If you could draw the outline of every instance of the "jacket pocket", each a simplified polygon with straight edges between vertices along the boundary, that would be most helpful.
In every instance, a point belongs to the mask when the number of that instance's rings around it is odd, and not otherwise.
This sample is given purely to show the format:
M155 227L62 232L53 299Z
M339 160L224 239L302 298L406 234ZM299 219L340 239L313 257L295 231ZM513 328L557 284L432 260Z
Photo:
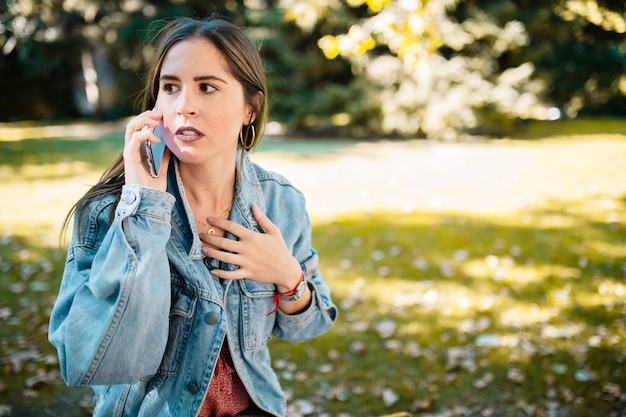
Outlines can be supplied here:
M270 339L275 320L276 313L269 315L266 315L276 307L271 303L276 293L276 287L272 284L261 283L246 279L239 281L243 293L242 302L242 314L244 349L248 351L257 350L265 346Z
M158 373L167 376L177 376L184 351L187 344L193 323L197 301L197 297L183 287L174 283L176 280L172 278L171 299L171 303L169 319L169 332L168 339L165 351Z

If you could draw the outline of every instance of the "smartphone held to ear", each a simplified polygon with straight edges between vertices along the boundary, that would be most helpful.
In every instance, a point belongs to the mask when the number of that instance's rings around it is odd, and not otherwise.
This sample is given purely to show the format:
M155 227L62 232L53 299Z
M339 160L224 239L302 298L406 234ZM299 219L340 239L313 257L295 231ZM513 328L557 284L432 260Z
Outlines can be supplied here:
M163 155L166 147L165 142L163 138L162 131L163 125L161 119L160 126L156 128L151 130L160 141L159 143L153 143L149 141L145 141L145 147L147 163L149 171L152 177L156 178L159 174L161 168ZM156 112L157 107L153 108Z

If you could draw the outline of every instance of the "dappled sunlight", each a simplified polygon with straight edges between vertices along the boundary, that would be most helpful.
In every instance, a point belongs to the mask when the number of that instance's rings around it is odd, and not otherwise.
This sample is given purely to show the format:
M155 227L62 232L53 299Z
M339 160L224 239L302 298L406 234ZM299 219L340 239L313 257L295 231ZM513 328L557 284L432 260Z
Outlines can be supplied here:
M506 285L512 288L522 288L528 285L539 283L550 277L557 277L561 279L579 278L581 274L580 269L561 265L523 265L515 264L512 258L507 256L501 259L493 255L489 255L483 260L474 260L466 262L458 266L459 270L465 275L474 278L489 280L494 285Z
M574 216L561 212L556 212L552 213L544 213L540 216L536 217L536 222L527 223L527 227L550 228L561 228L561 229L574 227L579 224L579 220Z
M594 137L569 141L558 139L532 142L508 140L458 144L429 143L424 141L414 141L362 143L357 146L337 149L333 154L320 155L323 165L316 165L316 159L271 151L254 153L253 160L285 175L307 195L307 206L313 219L322 223L343 214L383 211L420 211L469 215L491 216L498 221L532 226L563 228L576 226L578 211L571 212L569 206L574 205L582 212L624 217L618 198L626 193L626 172L623 168L623 157L626 153L626 141L618 138L611 139ZM552 210L552 216L537 216L537 209ZM604 211L597 211L597 204Z
M617 304L622 305L621 299L622 301L624 294L623 286L620 291L616 291L622 295L617 295L616 293L588 292L580 292L572 295L575 300L576 305L581 308L585 308L589 309L596 308L608 308Z
M567 21L572 21L578 17L582 17L592 24L602 27L608 31L614 31L621 34L626 33L626 18L618 13L604 7L600 6L596 0L569 0L562 5L555 7L555 12L561 17Z
M415 317L418 319L398 327L398 333L419 335L431 332L433 323L420 321L419 316L436 313L439 327L447 322L460 333L467 333L480 327L471 318L487 314L494 318L484 323L483 329L498 327L533 330L533 326L543 326L575 306L579 308L605 307L618 303L623 304L622 298L626 292L626 286L610 281L602 283L597 291L595 286L578 287L574 292L567 279L580 279L581 271L577 268L554 265L548 266L522 268L525 272L517 274L511 271L503 272L501 277L495 281L491 275L486 285L476 285L471 279L464 279L465 270L458 280L451 281L444 279L422 279L418 281L391 276L382 277L377 275L355 278L340 269L325 268L325 273L333 279L333 291L342 301L341 308L348 311L365 308L372 314L373 307L378 315L393 314L399 317ZM551 277L557 277L562 284L539 294L540 298L513 296L514 293L523 294L527 287L542 283Z
M0 123L0 142L6 142L17 141L36 138L44 139L61 138L68 138L68 137L94 140L106 134L117 133L123 134L125 124L128 120L124 119L119 121L103 122L95 124L90 121L59 124L59 125L28 122L4 123Z
M344 356L353 356L358 363L369 363L385 357L394 375L402 375L406 366L432 374L428 387L439 386L436 397L441 402L452 401L459 392L471 391L470 398L500 398L501 393L513 396L503 403L511 402L522 409L545 400L545 391L555 391L555 403L608 409L622 397L618 387L623 377L613 372L624 360L623 344L626 337L623 317L626 313L623 254L620 250L625 237L622 218L623 196L563 200L552 198L535 208L528 207L507 213L438 212L424 211L397 212L382 211L340 216L331 221L317 222L313 243L320 248L321 266L339 302L341 315L333 334L349 341ZM609 393L603 403L587 398L584 393L593 391ZM402 399L403 385L390 384L392 393ZM524 406L514 393L519 389L522 394Z
M95 177L96 181L101 174L100 170L96 170L91 165L84 161L61 161L59 162L33 165L29 164L18 167L11 167L6 165L0 166L0 183L4 184L8 187L12 184L28 181L55 182L69 178L73 180L86 181Z
M333 330L310 342L295 345L271 340L274 365L294 404L327 410L331 415L373 415L401 409L423 414L448 409L449 404L470 404L454 415L472 415L470 410L504 410L502 416L526 415L545 416L551 404L584 414L589 408L607 415L626 399L623 392L626 331L625 273L626 172L623 163L625 139L595 139L481 142L450 145L419 141L335 142L269 142L252 156L260 165L285 175L304 192L313 222L313 245L320 253L320 266L341 312ZM120 136L97 140L33 140L1 142L0 265L2 269L0 320L9 336L1 344L7 372L14 379L5 392L18 393L25 388L41 402L59 385L58 365L46 339L45 325L63 267L64 253L58 249L58 229L67 211L97 178L119 147ZM26 346L25 339L37 346Z
M626 260L626 245L622 242L611 243L604 241L596 240L592 240L594 241L586 242L586 246L589 248L589 252L592 253L598 254L598 255L610 258L621 258ZM626 277L626 270L624 273Z
M603 279L598 285L598 294L602 297L611 297L619 299L626 296L626 284L622 282L615 282L615 280ZM622 269L626 269L626 265L622 265Z
M83 161L70 161L37 165L28 165L18 168L0 167L0 199L3 203L0 207L0 228L4 234L14 235L27 237L36 236L39 244L55 247L59 242L59 234L63 220L72 206L100 177L101 173L96 171L88 164Z
M519 329L530 328L535 325L543 323L547 323L551 319L558 316L559 309L552 306L541 306L535 303L530 302L528 303L519 303L512 305L510 304L501 311L498 314L500 325L512 328Z

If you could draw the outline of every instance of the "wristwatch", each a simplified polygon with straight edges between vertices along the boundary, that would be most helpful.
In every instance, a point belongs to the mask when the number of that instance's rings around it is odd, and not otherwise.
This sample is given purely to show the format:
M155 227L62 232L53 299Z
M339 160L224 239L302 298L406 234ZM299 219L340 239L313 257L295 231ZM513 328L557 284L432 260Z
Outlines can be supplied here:
M289 302L298 300L304 293L307 285L308 285L307 281L303 279L300 283L296 288L294 292L288 295L283 295L279 298L283 301L287 301Z

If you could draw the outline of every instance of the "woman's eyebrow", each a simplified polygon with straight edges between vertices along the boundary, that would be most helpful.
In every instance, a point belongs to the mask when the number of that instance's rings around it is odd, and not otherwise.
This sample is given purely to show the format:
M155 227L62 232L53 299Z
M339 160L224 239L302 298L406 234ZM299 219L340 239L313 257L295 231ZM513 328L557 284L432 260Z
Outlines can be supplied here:
M207 75L203 76L197 76L192 79L197 82L200 81L218 81L227 84L227 82L223 79L219 77L210 75ZM163 74L160 76L160 80L167 80L180 81L180 77L173 75Z
M223 79L219 77L215 76L208 75L206 76L200 76L194 77L194 81L217 81L227 84L227 82Z

